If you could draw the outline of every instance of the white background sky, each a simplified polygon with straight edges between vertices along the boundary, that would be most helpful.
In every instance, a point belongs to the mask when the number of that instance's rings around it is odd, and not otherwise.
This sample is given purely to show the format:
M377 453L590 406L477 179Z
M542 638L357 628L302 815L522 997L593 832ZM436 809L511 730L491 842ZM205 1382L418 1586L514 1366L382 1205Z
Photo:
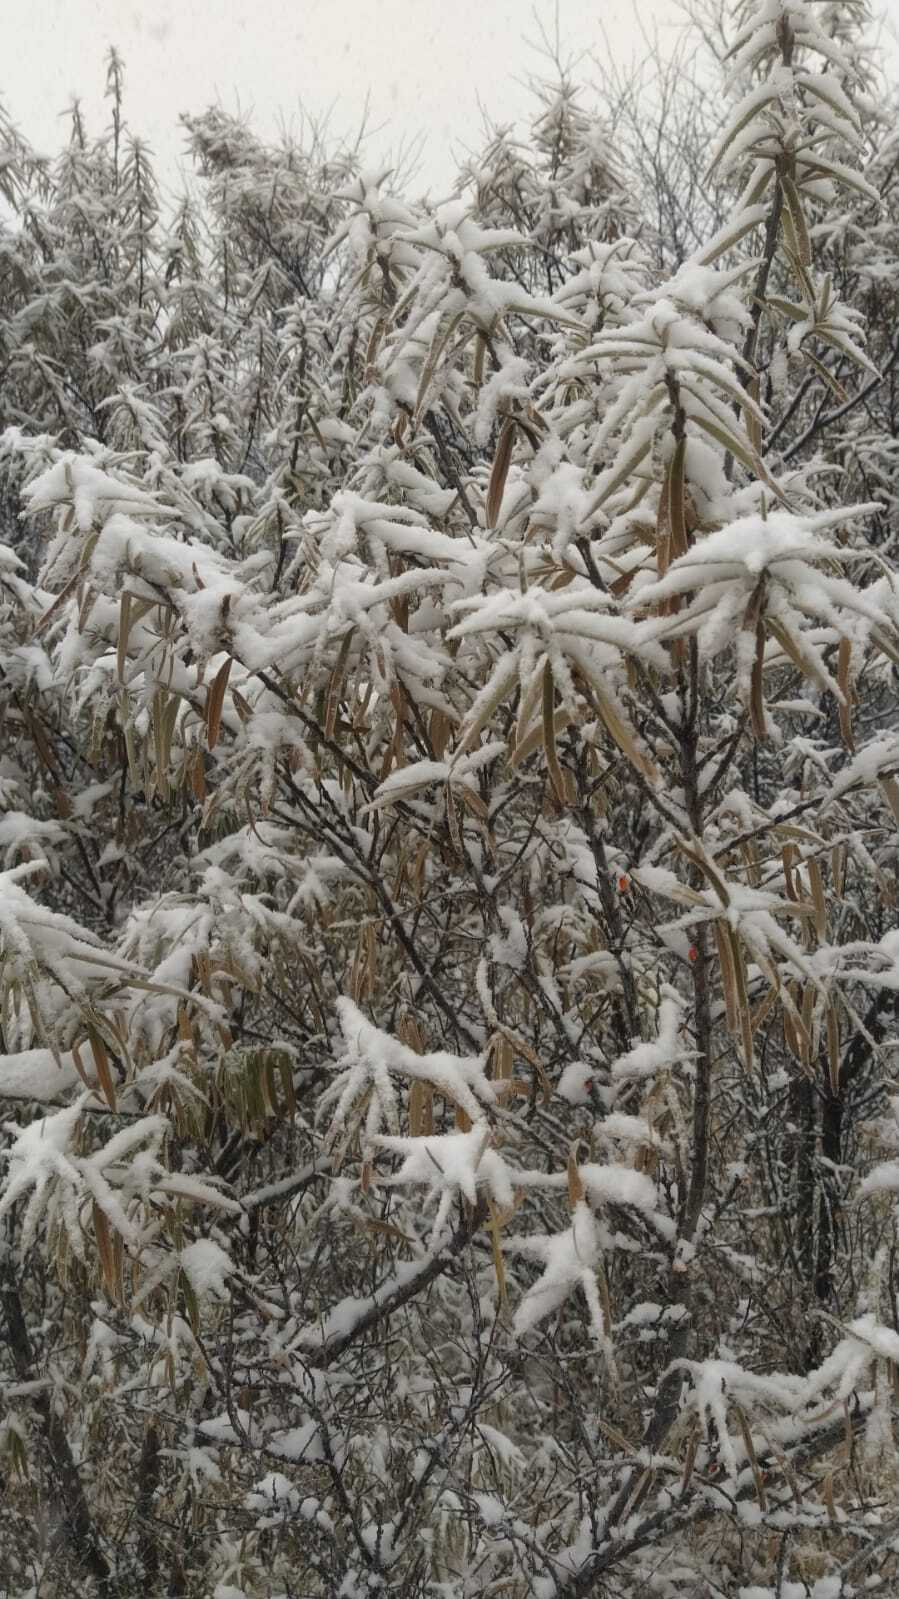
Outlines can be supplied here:
M130 125L152 145L160 176L176 188L183 141L176 117L180 111L200 111L215 102L251 113L253 125L264 135L274 135L280 122L296 126L299 105L318 118L330 110L334 133L355 132L369 94L370 160L376 161L420 139L419 188L447 189L456 170L455 153L480 145L479 98L496 120L511 121L527 111L529 101L522 80L542 66L534 45L542 27L552 38L557 14L563 54L593 53L599 60L611 54L621 65L644 59L653 36L667 54L674 46L684 24L677 0L0 0L0 100L34 145L55 152L65 131L59 115L77 93L92 127L99 128L110 116L103 95L106 50L114 42L126 62L126 112ZM899 30L899 0L874 0L874 8ZM591 62L585 58L577 75L591 82ZM899 53L884 41L898 66Z
M479 97L497 120L513 120L528 105L521 79L541 65L527 39L537 40L541 23L552 37L557 9L564 51L612 52L622 63L646 56L646 37L657 30L664 48L671 49L682 22L675 0L560 0L442 0L145 0L0 0L0 100L32 143L46 152L57 149L63 129L58 116L77 93L93 128L109 119L103 98L105 50L114 42L126 62L126 113L132 129L150 142L165 178L175 181L181 143L176 114L220 102L229 110L245 109L261 133L274 133L280 119L294 125L300 103L319 116L331 108L334 131L347 132L357 127L367 91L370 96L370 124L380 128L369 144L372 159L424 135L419 164L421 186L446 186L455 170L454 149L479 143ZM589 61L580 70L589 79Z

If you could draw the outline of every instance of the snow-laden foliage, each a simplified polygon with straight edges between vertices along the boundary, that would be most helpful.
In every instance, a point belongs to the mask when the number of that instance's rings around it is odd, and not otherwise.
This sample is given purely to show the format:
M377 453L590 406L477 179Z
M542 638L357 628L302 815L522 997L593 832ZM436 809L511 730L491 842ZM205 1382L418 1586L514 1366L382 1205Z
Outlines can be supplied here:
M442 204L404 198L395 177L317 139L270 148L220 110L184 119L198 190L173 208L161 202L147 151L126 127L122 62L109 58L110 130L93 139L76 107L67 148L48 161L2 123L0 693L1 1288L0 1589L14 1597L162 1593L229 1599L380 1594L529 1599L839 1596L891 1591L899 1577L893 1416L898 1365L895 1043L899 795L896 385L897 144L859 0L750 0L695 33L721 62L713 102L666 78L637 115L632 91L608 82L600 117L565 68L538 92L530 135L494 128Z

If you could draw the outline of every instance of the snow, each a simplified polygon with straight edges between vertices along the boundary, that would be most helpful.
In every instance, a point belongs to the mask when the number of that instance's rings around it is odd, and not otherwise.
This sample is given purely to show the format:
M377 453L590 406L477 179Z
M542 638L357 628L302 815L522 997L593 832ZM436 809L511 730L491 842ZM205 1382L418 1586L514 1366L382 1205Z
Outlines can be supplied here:
M644 1174L625 1166L615 1165L604 1166L588 1163L579 1168L582 1181L591 1199L597 1204L613 1204L631 1207L650 1216L655 1216L658 1202L657 1190L653 1182Z
M478 1421L478 1437L492 1457L497 1458L506 1469L526 1470L527 1458L522 1450L507 1434L488 1424L483 1420Z
M59 1099L80 1080L70 1053L64 1052L55 1058L49 1049L36 1048L9 1054L0 1054L0 1098L19 1098L45 1102ZM92 1063L89 1056L85 1065L92 1075Z
M496 1149L490 1147L491 1139L490 1126L484 1121L479 1121L467 1132L455 1132L444 1135L408 1138L377 1135L372 1140L374 1147L405 1156L392 1181L396 1185L425 1183L432 1196L439 1193L440 1197L431 1237L431 1246L435 1246L451 1213L456 1196L461 1193L472 1205L476 1203L478 1187L485 1187L496 1204L502 1209L510 1208L514 1202L512 1175Z
M466 790L478 799L478 791L475 774L503 754L503 746L498 743L480 746L476 752L448 761L420 760L397 768L378 786L370 808L385 806L413 796L434 785L449 784Z
M252 1443L262 1443L260 1430L246 1410L236 1406L233 1413L234 1419L226 1412L199 1422L197 1430L213 1443L240 1443L244 1437ZM240 1431L235 1427L235 1420Z
M678 594L702 589L702 611L709 610L726 588L742 582L747 593L763 573L783 583L794 595L798 605L816 615L829 594L857 607L862 615L885 626L889 623L880 608L868 606L856 590L836 579L812 578L809 566L826 561L844 562L853 556L843 547L819 538L817 530L831 524L829 512L803 518L782 510L773 510L766 516L745 516L712 533L673 563L663 578L638 586L628 605L638 609ZM873 510L869 505L857 510Z
M496 1496L482 1492L474 1492L473 1498L481 1518L485 1526L492 1528L500 1526L504 1521L506 1514L506 1510L503 1504Z
M245 1497L244 1504L247 1510L267 1513L256 1524L260 1527L275 1525L298 1511L300 1504L300 1494L282 1473L272 1472L261 1479Z
M70 497L79 531L88 532L111 513L126 509L132 516L139 512L152 519L168 514L157 498L131 484L113 477L72 452L67 452L55 464L23 487L23 495L33 513L50 509Z
M652 1077L664 1068L676 1066L684 1053L679 1037L683 1014L681 1000L675 992L669 990L659 1007L657 1039L650 1041L640 1041L613 1063L612 1074L615 1080L624 1082Z
M460 1057L443 1050L419 1054L373 1025L349 997L343 996L337 1000L337 1012L346 1046L338 1081L325 1095L323 1104L336 1103L332 1116L332 1127L339 1130L350 1107L367 1086L373 1091L366 1126L369 1136L373 1138L382 1120L395 1123L397 1110L396 1093L391 1081L391 1072L404 1078L428 1083L462 1109L474 1121L480 1120L483 1106L496 1103L495 1088L486 1075L485 1056Z
M198 1299L208 1296L218 1299L226 1299L228 1295L227 1280L235 1269L228 1253L211 1239L199 1239L180 1251L180 1264Z
M58 822L40 820L20 811L8 810L0 818L0 852L7 866L13 864L17 856L23 856L26 860L34 858L52 859L54 847L63 844L67 836L64 829Z
M581 1200L574 1208L570 1229L557 1235L518 1236L508 1241L506 1247L513 1252L533 1257L543 1265L543 1271L537 1282L526 1291L515 1313L513 1326L516 1337L522 1339L564 1303L575 1289L580 1287L590 1311L593 1331L601 1345L606 1343L609 1331L604 1325L597 1292L595 1268L601 1261L600 1235L596 1219L588 1205Z
M336 1303L318 1324L310 1324L300 1329L296 1336L296 1343L304 1348L325 1349L331 1343L350 1335L369 1312L381 1306L396 1293L405 1289L428 1267L428 1259L406 1262L401 1265L382 1282L374 1293L368 1296L349 1295Z
M5 1213L16 1201L20 1194L33 1185L43 1185L54 1172L68 1177L71 1168L66 1158L72 1144L81 1113L80 1105L76 1104L44 1117L39 1117L23 1128L15 1124L5 1124L4 1129L15 1139L7 1155L10 1168L10 1176L0 1206L0 1214Z
M516 971L524 970L528 957L528 939L526 929L516 911L511 906L499 906L498 911L499 919L503 925L504 934L491 934L488 944L491 959Z
M879 1163L865 1176L860 1185L859 1194L863 1197L879 1192L899 1192L899 1159Z
M875 1106L896 1050L887 1022L899 975L895 901L896 449L887 424L894 356L882 309L895 276L894 136L863 94L868 58L849 17L796 0L761 0L739 21L732 106L702 105L704 152L675 74L668 130L695 177L710 154L728 183L685 203L683 236L660 236L614 146L652 135L653 96L620 102L613 130L579 105L569 76L542 91L537 155L498 128L446 204L400 201L398 172L356 172L356 153L268 147L220 110L189 124L204 198L172 230L132 206L129 145L72 141L60 164L28 168L12 129L0 128L11 196L3 222L10 414L29 419L0 443L5 497L28 512L19 555L0 545L0 953L3 969L1 1217L19 1262L36 1373L0 1369L0 1387L25 1409L52 1389L78 1464L95 1435L113 1440L104 1498L84 1478L101 1542L119 1525L147 1421L158 1415L174 1526L189 1495L204 1502L197 1590L230 1599L286 1583L293 1534L352 1599L417 1578L442 1599L509 1586L545 1599L609 1580L627 1598L710 1587L773 1599L764 1528L788 1535L782 1599L836 1599L832 1567L804 1557L834 1516L811 1464L844 1454L843 1419L863 1436L864 1481L833 1472L836 1518L880 1530L898 1335L887 1314L890 1212L899 1193L898 1122L886 1112L815 1172L873 1236L871 1257L838 1272L814 1370L793 1347L800 1318L766 1313L785 1296L773 1176L796 1177L790 1089L825 1047L874 1030L861 1097ZM744 1063L725 956L731 949L759 1046ZM759 266L778 185L782 221L767 287ZM788 259L797 203L808 211L810 263ZM827 901L827 941L807 908L818 865ZM495 461L502 432L513 444L498 515ZM767 1508L753 1476L747 1428L766 1475ZM854 163L880 142L869 179ZM813 1037L794 1050L798 1012Z
M556 1085L556 1092L571 1105L585 1105L591 1103L594 1085L593 1069L579 1061L572 1061L563 1070Z

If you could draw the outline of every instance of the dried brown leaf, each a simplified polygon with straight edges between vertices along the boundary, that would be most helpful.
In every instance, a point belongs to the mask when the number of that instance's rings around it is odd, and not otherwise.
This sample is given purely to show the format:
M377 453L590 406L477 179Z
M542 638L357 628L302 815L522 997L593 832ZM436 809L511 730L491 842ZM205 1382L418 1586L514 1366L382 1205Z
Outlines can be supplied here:
M224 698L233 661L229 655L218 671L213 683L207 693L206 714L207 747L210 751L215 748L219 737Z

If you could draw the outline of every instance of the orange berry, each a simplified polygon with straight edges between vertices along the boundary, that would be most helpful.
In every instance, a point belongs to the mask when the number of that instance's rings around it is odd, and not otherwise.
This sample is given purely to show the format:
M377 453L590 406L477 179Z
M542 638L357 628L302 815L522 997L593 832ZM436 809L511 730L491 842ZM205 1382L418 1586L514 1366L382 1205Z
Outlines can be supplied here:
M626 875L621 875L618 880L618 888L620 892L624 893L630 888L630 878Z

